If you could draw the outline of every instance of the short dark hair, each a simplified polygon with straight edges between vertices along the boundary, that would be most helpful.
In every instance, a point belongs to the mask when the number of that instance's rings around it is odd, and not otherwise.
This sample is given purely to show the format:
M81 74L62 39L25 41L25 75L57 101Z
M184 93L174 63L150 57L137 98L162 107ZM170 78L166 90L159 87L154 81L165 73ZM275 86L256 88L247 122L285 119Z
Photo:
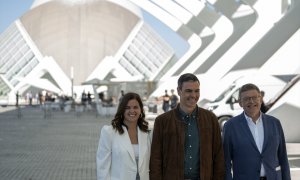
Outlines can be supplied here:
M255 84L249 83L244 85L240 88L239 93L239 101L241 98L241 94L246 91L252 90L256 90L259 94L260 92L260 90Z
M127 127L124 123L124 114L127 104L129 101L134 99L137 100L141 109L141 115L138 120L137 124L140 129L145 132L148 132L148 123L145 119L145 112L143 106L143 104L141 98L137 93L129 92L124 95L119 104L117 111L113 120L112 119L112 124L113 128L119 132L121 134L125 133L124 132L122 127L123 125Z
M185 73L187 74L183 74L179 77L178 82L177 84L179 89L181 89L184 82L193 81L193 82L197 81L200 85L200 81L199 80L194 74L190 73Z

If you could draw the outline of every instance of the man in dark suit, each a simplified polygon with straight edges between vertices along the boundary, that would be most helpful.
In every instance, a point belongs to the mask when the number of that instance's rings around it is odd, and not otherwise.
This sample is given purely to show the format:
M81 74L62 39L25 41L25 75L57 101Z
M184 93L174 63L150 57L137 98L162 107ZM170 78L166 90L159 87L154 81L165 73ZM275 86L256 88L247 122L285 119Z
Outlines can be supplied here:
M259 88L253 84L246 84L241 87L239 94L239 104L244 109L243 113L231 119L224 125L223 134L223 143L226 166L226 180L290 180L290 170L288 162L285 140L284 133L280 121L275 117L262 113L260 109L262 102L262 97Z

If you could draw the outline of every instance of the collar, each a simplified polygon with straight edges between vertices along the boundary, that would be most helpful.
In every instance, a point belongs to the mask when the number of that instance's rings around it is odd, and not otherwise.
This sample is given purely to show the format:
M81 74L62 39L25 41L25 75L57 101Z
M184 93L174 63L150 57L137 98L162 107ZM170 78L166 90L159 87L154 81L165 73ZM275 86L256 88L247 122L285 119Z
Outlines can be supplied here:
M183 111L180 107L179 105L178 107L178 111L181 117L186 118L192 117L196 118L197 117L198 107L197 105L194 110L193 110L191 114L189 114Z
M251 117L247 116L245 112L244 111L244 115L248 123L254 123L253 119ZM261 122L262 120L262 113L260 113L260 115L256 121L255 124L257 124Z

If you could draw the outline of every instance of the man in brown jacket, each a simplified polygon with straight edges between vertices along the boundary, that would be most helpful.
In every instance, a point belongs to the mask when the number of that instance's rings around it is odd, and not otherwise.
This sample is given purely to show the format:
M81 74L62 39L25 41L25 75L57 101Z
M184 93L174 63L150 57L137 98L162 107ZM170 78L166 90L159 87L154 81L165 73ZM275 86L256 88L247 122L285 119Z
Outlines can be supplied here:
M175 109L160 115L156 118L154 126L150 162L150 180L181 180L185 179L190 180L224 180L225 166L223 149L222 144L220 128L216 117L213 113L197 106L200 94L200 83L197 77L192 74L188 73L180 76L178 80L178 85L177 90L180 97L180 102Z

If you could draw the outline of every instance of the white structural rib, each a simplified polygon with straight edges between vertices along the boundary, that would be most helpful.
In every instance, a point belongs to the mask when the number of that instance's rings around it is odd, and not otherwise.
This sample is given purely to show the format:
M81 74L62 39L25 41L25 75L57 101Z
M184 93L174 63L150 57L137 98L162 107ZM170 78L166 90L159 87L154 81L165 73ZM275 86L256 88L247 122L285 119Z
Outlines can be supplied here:
M279 99L268 111L267 114L273 115L279 119L282 125L283 129L285 133L285 138L286 142L291 143L299 143L300 141L300 132L298 126L294 124L299 124L300 110L300 79L299 81L300 77L298 74L298 81L284 94Z
M299 28L300 26L300 22L298 19L300 16L300 1L293 3L293 4L280 20L276 22L272 28L251 48L243 58L239 60L237 64L220 79L222 81L232 75L233 73L242 75L245 74L249 74L248 70L252 69L257 71L254 73L276 74L274 75L285 74L298 74L300 67L299 61L300 55L298 50L299 48L300 32ZM212 84L211 87L206 86L201 90L208 93L203 93L205 97L217 83L220 84L220 80L212 82L213 75L209 74L206 79ZM216 97L211 96L209 99L215 99ZM230 65L230 59L228 59L228 65Z
M178 70L174 68L182 67L181 66L185 61L187 59L193 55L201 46L202 42L201 38L196 34L191 31L186 25L174 16L154 3L150 1L146 0L129 0L132 2L143 9L151 14L171 29L176 32L180 35L185 39L186 39L189 44L189 49L186 53L183 58L182 58L172 67L173 71L171 72L167 72L162 78L163 80L165 76L170 77L174 71ZM157 2L158 4L161 2ZM184 21L183 19L180 20ZM182 11L184 11L183 8Z
M193 16L190 12L184 9L177 4L170 0L162 0L164 1L158 0L152 0L152 2L156 3L158 5L173 16L177 18L179 20L184 24L186 24L190 21Z
M173 76L176 71L180 68L199 50L202 44L202 42L198 35L194 34L186 41L190 44L190 46L187 52L171 67L164 75L161 79L163 81L167 81L168 79L169 78Z
M222 12L223 15L229 19L232 23L234 28L233 29L233 33L228 37L224 43L215 50L204 63L202 63L194 73L197 74L202 74L206 73L207 70L216 63L225 52L228 51L235 42L238 41L241 36L246 33L249 28L253 25L256 19L255 12L250 6L236 2L235 0L219 0L215 5L215 9Z
M205 7L204 3L200 1L196 0L188 0L190 1L182 0L175 0L175 2L176 2L186 9L195 16L197 16Z
M198 21L209 27L214 34L214 39L206 46L208 47L203 47L203 51L198 54L194 54L189 58L188 63L183 66L187 66L183 71L179 72L179 71L175 74L174 74L175 67L172 67L168 73L163 77L167 78L171 75L176 75L182 73L191 72L195 73L201 65L205 62L212 59L208 59L215 53L219 56L223 54L225 50L216 51L223 45L222 49L229 49L232 44L239 38L239 35L234 36L234 31L238 29L237 25L241 25L238 23L241 21L233 21L237 24L233 24L229 18L236 9L240 5L233 1L227 1L232 7L228 9L232 10L226 12L229 17L222 15L222 13L216 12L213 7L207 7L203 2L197 1L191 1L175 0L175 2L193 14L194 18ZM253 14L253 10L247 5L247 12L246 16ZM224 47L224 43L231 38L229 42ZM239 34L241 30L237 30L237 34ZM180 68L181 70L183 64L181 63ZM211 13L211 16L207 15L207 13ZM203 9L207 12L202 13ZM210 62L209 64L214 64L214 62ZM179 62L182 62L183 62L181 58ZM176 70L180 69L176 66ZM241 15L240 18L244 18ZM213 17L219 17L217 18L211 18ZM218 61L216 59L212 61ZM187 62L187 60L184 61Z
M254 48L252 53L248 55L246 60L252 57L260 61L266 60L267 62L261 66L259 71L264 72L271 74L299 74L300 62L299 64L300 54L299 50L300 44L300 23L299 19L300 15L300 1L296 0L291 5L289 9L286 13L274 26L268 33L265 37L263 37L258 45ZM258 52L263 55L257 56L254 52Z
M129 0L146 11L150 13L157 18L163 23L165 24L173 30L173 31L178 32L179 29L181 28L182 24L179 20L172 16L170 14L163 10L159 7L151 2L152 1L144 0Z
M215 19L213 18L203 17L206 15L204 15L199 18L198 17L203 10L204 10L210 14L214 17L219 17L219 14L213 10L208 10L208 9L203 2L202 2L194 0L189 1L185 1L187 2L179 1L172 2L176 7L180 6L183 10L184 9L194 16L188 22L184 22L184 24L192 30L198 36L202 39L202 46L196 46L195 50L191 51L189 51L182 57L180 59L174 66L170 68L168 72L163 76L162 81L166 80L170 77L175 75L179 72L183 70L180 69L183 68L192 62L195 57L199 55L202 51L204 49L211 43L214 41L215 32L214 31L210 26L215 23ZM204 28L200 31L195 27L199 26L201 24ZM209 37L210 36L209 40L205 43L202 38ZM169 10L168 11L173 14L172 15L176 16L176 12ZM209 33L206 34L206 33L208 29ZM159 5L161 4L160 2Z
M193 32L183 24L180 20L176 18L172 15L167 12L152 2L147 0L129 0L132 2L143 9L151 14L167 26L171 29L176 32L188 41L191 37L193 34ZM197 42L201 42L201 39L200 36ZM195 46L194 44L190 44L190 46Z
M29 87L30 85L42 89L46 89L55 93L60 94L64 89L64 91L67 95L71 95L71 82L70 78L66 76L66 75L56 62L52 57L45 56L35 68L14 88L17 89L21 89L25 87ZM47 73L51 74L50 75L55 81L57 85L42 77L42 76Z
M233 31L233 25L231 21L229 21L229 19L224 16L221 16L218 20L211 28L215 33L215 37L213 41L203 50L203 52L198 55L194 60L182 73L193 72L195 72L199 66L203 63L214 53L216 49L220 46L232 35Z
M192 57L196 55L194 54L199 54L199 48L200 50L202 44L201 37L197 31L192 27L207 27L205 24L195 18L193 17L195 17L190 11L179 4L169 0L164 1L156 0L152 0L152 1L165 11L167 12L178 19L182 24L182 26L188 29L192 32L192 34L188 39L186 38L187 42L191 45L190 46L189 50L185 53L183 57L180 58L164 75L161 79L161 80L165 80L170 77ZM190 1L185 3L188 4L194 5L194 7L198 7L198 10L202 10L204 8L204 4L202 3L197 3L200 1ZM211 36L212 33L207 34ZM152 15L156 16L156 13ZM208 29L206 28L202 28L206 30ZM211 30L208 31L212 32Z
M300 53L299 49L300 43L300 29L298 29L298 30L279 50L275 52L272 56L259 70L260 72L264 72L270 74L284 75L285 74L300 74L300 61L299 63L300 57ZM299 9L298 12L300 12Z
M247 33L242 36L213 66L207 71L206 75L216 80L220 79L223 76L228 72L229 72L232 67L241 60L242 57L268 32L278 20L280 13L279 9L280 4L280 0L257 0L253 7L256 10L258 18L254 25L249 29ZM268 9L268 11L265 10Z
M190 57L188 61L173 75L177 75L184 72L192 72L196 74L203 73L207 71L240 37L241 35L245 33L255 20L254 11L250 6L238 2L234 0L219 0L215 5L204 4L203 2L195 0L188 1L180 0L173 0L178 4L193 14L195 19L210 28L210 32L214 32L214 36L212 41L201 47L203 51ZM202 36L203 44L205 44L205 38ZM183 67L187 67L184 71ZM241 10L244 13L240 13Z

